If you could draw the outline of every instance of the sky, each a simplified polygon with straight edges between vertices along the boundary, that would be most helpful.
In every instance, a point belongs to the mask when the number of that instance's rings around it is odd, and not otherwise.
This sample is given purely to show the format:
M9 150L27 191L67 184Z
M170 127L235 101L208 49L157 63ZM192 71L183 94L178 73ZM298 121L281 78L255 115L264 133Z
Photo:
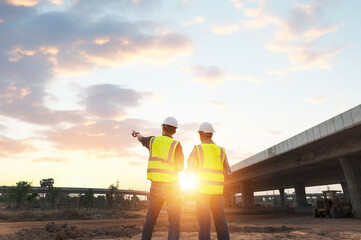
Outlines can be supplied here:
M146 178L148 150L130 135L132 128L146 136L161 135L161 122L169 115L178 118L179 128L174 137L181 142L186 160L195 144L199 144L198 127L203 120L212 123L215 129L214 142L224 147L231 165L293 136L355 106L360 104L361 16L361 1L335 0L293 0L287 1L269 0L37 0L0 0L0 162L1 166L0 185L13 185L19 181L29 181L36 187L43 178L54 178L56 186L105 188L119 180L119 188L147 190L150 185Z

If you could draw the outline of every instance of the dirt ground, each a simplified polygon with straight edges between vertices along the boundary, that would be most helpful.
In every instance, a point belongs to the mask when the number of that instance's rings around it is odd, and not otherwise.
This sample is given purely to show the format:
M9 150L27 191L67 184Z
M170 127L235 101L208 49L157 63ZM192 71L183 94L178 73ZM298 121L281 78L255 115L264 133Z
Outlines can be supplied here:
M361 239L361 219L345 218L341 219L321 218L314 218L309 214L274 213L260 214L245 214L236 209L227 209L227 219L230 231L231 239L324 239ZM140 239L142 226L144 222L145 211L139 211L138 218L120 219L75 220L50 222L48 221L26 222L0 222L0 240L10 239L11 240L23 239L24 240L37 239L41 240L46 239L108 239ZM184 211L182 215L181 226L181 239L198 239L198 225L194 211ZM158 219L153 236L155 240L167 239L168 219L166 211L162 211ZM215 231L213 227L211 235L211 239L217 239Z

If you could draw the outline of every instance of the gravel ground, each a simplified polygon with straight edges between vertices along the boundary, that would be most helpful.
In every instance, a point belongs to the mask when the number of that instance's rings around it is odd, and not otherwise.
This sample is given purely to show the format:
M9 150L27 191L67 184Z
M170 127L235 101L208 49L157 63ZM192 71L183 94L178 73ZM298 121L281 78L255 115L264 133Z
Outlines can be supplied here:
M251 214L242 214L235 211L227 213L227 219L230 231L231 239L306 239L321 239L325 240L330 239L361 239L361 219L343 218L345 219L315 218L306 214L300 215L285 213ZM0 223L0 240L10 239L11 240L28 240L63 239L126 239L140 239L141 235L142 226L144 222L144 211L137 218L125 219L72 220L67 221L49 222L42 221L34 222L13 222L15 223L4 222ZM198 239L198 224L195 215L193 211L184 211L182 215L181 226L181 239L194 240ZM168 217L166 211L162 211L158 219L152 239L156 240L167 239L168 221ZM212 227L211 239L217 239L214 227Z

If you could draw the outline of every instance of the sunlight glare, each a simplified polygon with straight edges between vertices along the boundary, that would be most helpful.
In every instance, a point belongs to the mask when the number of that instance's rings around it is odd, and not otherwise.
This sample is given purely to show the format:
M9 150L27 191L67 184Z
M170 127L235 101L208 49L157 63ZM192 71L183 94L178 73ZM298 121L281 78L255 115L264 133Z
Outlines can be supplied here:
M196 180L194 176L183 174L181 172L180 177L180 182L181 190L184 191L188 191L195 190L196 188Z

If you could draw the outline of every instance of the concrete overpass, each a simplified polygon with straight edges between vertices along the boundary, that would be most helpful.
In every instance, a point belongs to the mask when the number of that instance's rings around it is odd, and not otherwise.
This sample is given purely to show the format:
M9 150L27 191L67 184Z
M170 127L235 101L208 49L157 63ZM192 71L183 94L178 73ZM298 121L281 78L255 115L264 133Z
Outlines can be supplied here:
M229 198L229 194L242 193L243 205L246 209L254 206L254 191L274 190L278 189L284 205L284 188L294 188L296 193L297 203L299 207L306 205L306 200L305 187L341 183L346 198L350 198L356 217L361 218L361 104L349 110L284 141L238 163L231 167L233 174L225 183L225 197L227 202Z

